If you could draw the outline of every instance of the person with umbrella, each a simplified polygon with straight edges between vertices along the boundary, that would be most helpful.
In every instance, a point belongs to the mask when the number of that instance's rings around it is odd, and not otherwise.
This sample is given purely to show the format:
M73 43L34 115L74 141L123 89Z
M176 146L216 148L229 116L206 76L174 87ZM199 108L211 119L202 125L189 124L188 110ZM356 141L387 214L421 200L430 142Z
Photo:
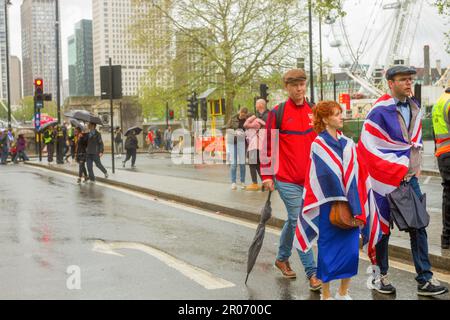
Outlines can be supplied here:
M370 288L384 294L392 294L397 291L388 278L388 254L390 230L389 225L391 213L387 196L400 186L402 182L406 180L420 199L422 199L418 178L420 174L422 141L422 111L419 103L413 96L412 88L416 71L415 69L400 65L389 68L386 72L386 77L390 92L379 98L368 114L362 128L361 138L358 143L358 151L366 163L370 163L368 169L380 214L381 225L383 232L383 236L376 246L376 260L379 271L371 281ZM438 295L447 292L447 288L441 285L434 279L428 252L428 246L427 233L425 228L409 230L412 254L416 272L417 294L427 296Z
M287 210L287 218L280 237L280 243L275 264L285 278L296 278L296 274L290 266L289 259L292 253L293 243L298 216L303 206L302 198L306 173L306 169L304 165L309 160L311 144L317 135L313 130L312 123L312 106L307 100L305 96L307 85L307 77L305 71L301 69L293 69L286 72L283 77L284 87L288 93L289 99L275 107L269 112L266 124L266 133L263 145L264 149L261 153L261 163L260 167L264 188L272 191L276 188ZM321 282L316 275L317 269L313 250L303 252L297 249L298 254L309 282L310 291L318 291L321 287ZM278 142L273 134L279 132ZM273 142L277 143L278 147L272 146Z
M88 127L89 131L87 135L88 137L86 149L86 158L87 168L89 176L89 180L94 183L96 179L93 170L93 164L95 163L96 167L100 169L106 178L108 178L108 174L107 171L102 164L100 159L103 155L104 151L104 146L100 132L96 130L96 123L89 123Z
M124 168L125 166L127 161L131 158L131 167L134 168L135 166L137 149L138 147L138 141L136 135L136 130L128 130L126 134L127 137L125 141L126 157L124 161L122 163Z
M74 136L75 152L75 159L79 165L79 173L77 181L79 183L81 183L81 180L84 176L84 181L87 182L88 180L88 174L86 168L86 152L88 140L88 134L82 131L84 131L81 125L80 125L75 128Z

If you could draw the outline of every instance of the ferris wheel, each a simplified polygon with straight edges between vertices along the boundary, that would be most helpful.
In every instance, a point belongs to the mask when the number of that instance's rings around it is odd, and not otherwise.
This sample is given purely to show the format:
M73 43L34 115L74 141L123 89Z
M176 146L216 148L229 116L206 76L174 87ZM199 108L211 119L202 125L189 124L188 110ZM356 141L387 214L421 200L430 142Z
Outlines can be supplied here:
M330 47L338 50L341 61L338 67L361 86L359 92L374 96L379 96L384 92L383 70L395 64L402 64L409 65L412 50L419 50L418 46L414 44L418 29L422 32L428 32L427 27L423 21L425 0L373 0L369 1L353 0L342 1L343 10L347 12L353 12L352 16L339 17L336 13L330 15L323 21L329 26L327 36ZM354 22L359 20L357 28ZM350 23L352 28L347 27Z

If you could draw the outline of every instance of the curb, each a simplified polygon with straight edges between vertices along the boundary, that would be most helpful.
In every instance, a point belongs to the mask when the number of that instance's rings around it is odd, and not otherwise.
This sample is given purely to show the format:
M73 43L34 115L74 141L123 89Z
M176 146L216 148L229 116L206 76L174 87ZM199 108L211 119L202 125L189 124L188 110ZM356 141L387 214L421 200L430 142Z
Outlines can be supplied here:
M227 215L255 222L259 222L260 218L259 214L256 213L227 207L181 196L148 188L133 185L113 180L100 177L95 178L103 183L142 193L148 194L170 201L175 201L184 204L216 212L218 214ZM389 257L400 260L408 264L413 265L411 249L392 244L389 244ZM430 262L434 270L438 270L445 273L450 273L450 256L441 256L429 253ZM64 173L74 176L79 176L74 171L56 167L51 167L41 164L27 162L26 165ZM275 217L272 217L268 220L267 225L278 228L282 228L286 221Z

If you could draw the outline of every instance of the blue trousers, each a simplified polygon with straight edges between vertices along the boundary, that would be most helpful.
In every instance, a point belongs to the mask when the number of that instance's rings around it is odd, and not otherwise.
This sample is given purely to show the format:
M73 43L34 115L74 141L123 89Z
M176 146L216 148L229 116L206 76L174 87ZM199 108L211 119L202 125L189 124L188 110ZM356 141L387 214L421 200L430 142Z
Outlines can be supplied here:
M288 260L291 255L297 220L303 206L303 201L302 197L303 193L303 187L297 184L287 183L279 181L275 181L275 186L279 193L280 197L286 206L288 217L283 227L280 238L280 242L277 260L284 261ZM297 249L298 254L305 270L306 276L310 278L317 273L317 268L312 249L305 253Z

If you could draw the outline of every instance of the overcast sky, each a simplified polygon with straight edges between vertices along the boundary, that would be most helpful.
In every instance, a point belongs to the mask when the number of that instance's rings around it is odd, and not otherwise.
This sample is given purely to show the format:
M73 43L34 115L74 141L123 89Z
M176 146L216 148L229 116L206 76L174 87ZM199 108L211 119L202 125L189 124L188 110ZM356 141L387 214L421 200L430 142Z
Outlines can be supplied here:
M423 66L423 46L426 44L430 45L431 64L434 68L436 59L441 59L443 67L450 66L450 57L444 50L444 39L443 32L450 29L450 25L445 25L444 19L437 15L436 9L429 6L425 0L422 17L418 25L418 29L415 38L411 55L411 64L417 66ZM92 0L60 0L61 20L61 34L63 61L63 78L66 79L68 74L67 65L67 38L73 34L73 30L75 23L82 19L92 19ZM368 9L370 3L374 3L374 0L346 0L346 7L348 14L346 22L347 29L354 47L358 47L368 17L371 13ZM11 54L21 57L21 41L20 8L22 0L12 0L12 5L9 10L10 16L10 40ZM332 49L328 44L330 37L327 37L329 30L325 25L323 31L323 53L325 57L330 59L333 63L337 65L341 59L337 49ZM313 36L317 40L317 27ZM369 55L366 60L372 60ZM384 23L380 17L380 24ZM373 47L370 51L375 51Z

